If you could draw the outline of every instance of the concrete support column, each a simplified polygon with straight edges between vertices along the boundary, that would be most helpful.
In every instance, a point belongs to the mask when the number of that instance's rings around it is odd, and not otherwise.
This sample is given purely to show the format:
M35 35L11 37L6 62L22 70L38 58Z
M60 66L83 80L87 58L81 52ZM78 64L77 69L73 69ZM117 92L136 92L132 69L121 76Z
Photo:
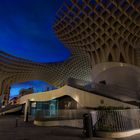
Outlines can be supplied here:
M28 122L29 109L30 105L30 100L28 100L30 99L26 100L24 111L24 122Z

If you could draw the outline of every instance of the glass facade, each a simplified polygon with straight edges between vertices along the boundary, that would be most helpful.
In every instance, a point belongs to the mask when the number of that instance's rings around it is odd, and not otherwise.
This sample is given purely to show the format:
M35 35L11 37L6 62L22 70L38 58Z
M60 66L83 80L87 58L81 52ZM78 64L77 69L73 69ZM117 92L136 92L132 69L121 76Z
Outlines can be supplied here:
M38 111L44 111L42 110L47 111L48 111L46 115L52 117L50 116L55 116L57 114L58 106L58 101L56 100L52 100L48 101L45 101L31 102L30 114L33 116L35 116L35 113Z
M38 112L42 112L44 113L45 111L45 115L48 117L52 117L55 116L53 117L57 116L59 110L64 110L77 109L77 107L79 107L76 101L70 97L68 96L61 96L63 97L59 97L59 98L48 101L38 101L34 102L36 101L31 102L30 109L30 113L32 116L36 116L34 115Z

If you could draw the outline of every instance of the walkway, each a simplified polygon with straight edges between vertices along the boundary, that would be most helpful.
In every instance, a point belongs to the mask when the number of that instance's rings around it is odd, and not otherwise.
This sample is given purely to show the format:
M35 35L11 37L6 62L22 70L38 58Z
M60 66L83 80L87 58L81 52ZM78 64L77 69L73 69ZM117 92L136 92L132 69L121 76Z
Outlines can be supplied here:
M33 125L32 122L25 123L23 122L23 118L14 116L4 116L0 117L0 140L89 140L89 139L86 138L82 136L82 131L81 129L77 129L64 127L38 127ZM128 139L129 138L123 139L119 139L122 140L138 140L140 139L140 135L135 135L137 136L132 137ZM116 139L112 139L106 138L107 139L99 138L91 138L90 140L115 140ZM16 127L16 117L18 120L18 124Z

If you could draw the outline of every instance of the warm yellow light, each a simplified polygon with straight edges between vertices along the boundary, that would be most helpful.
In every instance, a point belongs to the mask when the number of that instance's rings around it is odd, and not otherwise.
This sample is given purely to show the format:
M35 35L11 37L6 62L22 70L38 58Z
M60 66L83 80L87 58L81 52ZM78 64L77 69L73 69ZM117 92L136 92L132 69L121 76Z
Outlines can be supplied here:
M35 99L33 98L29 101L35 101Z

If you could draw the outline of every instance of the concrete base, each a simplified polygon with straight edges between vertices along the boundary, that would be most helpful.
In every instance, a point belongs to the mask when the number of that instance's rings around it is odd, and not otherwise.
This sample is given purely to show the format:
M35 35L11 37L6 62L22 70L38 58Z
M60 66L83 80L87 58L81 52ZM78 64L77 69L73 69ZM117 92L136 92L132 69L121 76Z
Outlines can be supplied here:
M127 131L123 132L96 132L96 136L107 138L123 138L132 136L140 133L140 129L136 129L136 130Z

